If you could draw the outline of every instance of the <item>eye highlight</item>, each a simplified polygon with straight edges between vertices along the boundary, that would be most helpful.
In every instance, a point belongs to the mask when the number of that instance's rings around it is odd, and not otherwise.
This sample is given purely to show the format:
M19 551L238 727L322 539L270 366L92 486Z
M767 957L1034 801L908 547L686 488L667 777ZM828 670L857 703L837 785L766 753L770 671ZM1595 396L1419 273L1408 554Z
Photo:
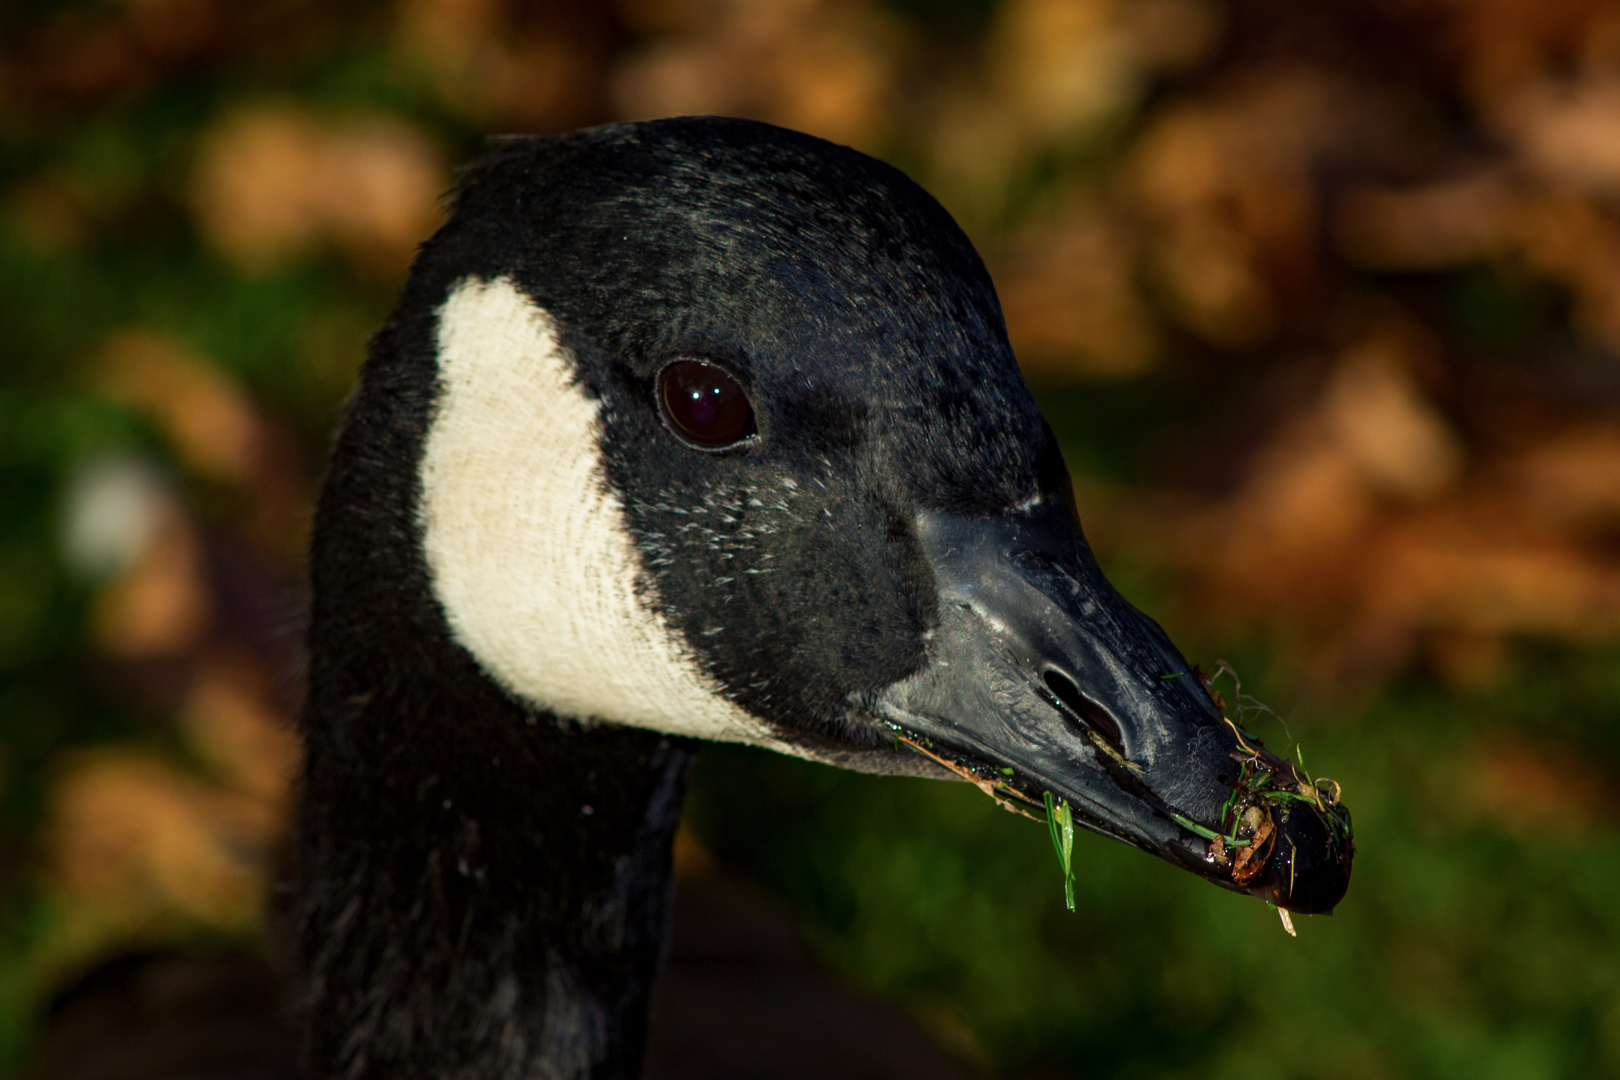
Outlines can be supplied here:
M734 445L756 432L753 410L741 387L724 371L716 366L697 361L681 360L669 364L658 375L658 393L668 425L681 437L700 448L717 449Z

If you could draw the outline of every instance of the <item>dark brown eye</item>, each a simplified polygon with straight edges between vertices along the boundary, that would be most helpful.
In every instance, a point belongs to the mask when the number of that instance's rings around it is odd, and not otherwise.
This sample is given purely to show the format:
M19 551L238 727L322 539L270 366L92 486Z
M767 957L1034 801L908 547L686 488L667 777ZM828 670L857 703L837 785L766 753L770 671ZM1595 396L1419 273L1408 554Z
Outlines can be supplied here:
M659 377L659 393L667 419L674 430L695 445L705 448L719 448L733 445L755 432L754 416L749 401L736 381L718 367L697 361L677 361L664 368Z

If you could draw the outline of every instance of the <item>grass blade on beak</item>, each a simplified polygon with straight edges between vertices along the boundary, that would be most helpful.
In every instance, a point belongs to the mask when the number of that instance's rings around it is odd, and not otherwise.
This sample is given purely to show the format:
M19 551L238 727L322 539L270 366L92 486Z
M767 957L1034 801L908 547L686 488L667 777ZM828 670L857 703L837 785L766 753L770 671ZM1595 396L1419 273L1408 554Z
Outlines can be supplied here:
M1074 878L1072 868L1072 852L1074 837L1074 826L1072 812L1066 801L1055 798L1049 790L1044 796L1050 833L1064 876L1066 906L1071 913L1075 910L1074 891Z

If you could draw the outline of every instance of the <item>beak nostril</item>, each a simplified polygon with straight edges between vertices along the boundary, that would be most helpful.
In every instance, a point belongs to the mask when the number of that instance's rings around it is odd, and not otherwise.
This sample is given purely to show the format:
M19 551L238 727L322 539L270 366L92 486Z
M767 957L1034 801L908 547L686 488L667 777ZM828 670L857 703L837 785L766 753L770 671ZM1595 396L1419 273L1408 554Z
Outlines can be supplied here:
M1109 742L1114 749L1123 754L1122 735L1117 722L1103 707L1085 697L1071 679L1056 670L1048 670L1043 677L1046 686L1057 699L1072 713L1092 730Z

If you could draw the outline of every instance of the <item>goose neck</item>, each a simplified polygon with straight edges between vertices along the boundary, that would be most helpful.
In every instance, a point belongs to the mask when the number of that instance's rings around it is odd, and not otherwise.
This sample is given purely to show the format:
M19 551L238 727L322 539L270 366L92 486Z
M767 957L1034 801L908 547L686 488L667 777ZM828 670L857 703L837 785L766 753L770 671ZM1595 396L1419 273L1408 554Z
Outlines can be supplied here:
M380 689L324 695L318 670L305 720L307 754L295 915L302 961L307 1071L311 1078L544 1077L608 1080L636 1075L642 1054L647 1005L667 919L673 837L693 752L691 744L647 731L576 724L525 710L473 672L445 672Z

